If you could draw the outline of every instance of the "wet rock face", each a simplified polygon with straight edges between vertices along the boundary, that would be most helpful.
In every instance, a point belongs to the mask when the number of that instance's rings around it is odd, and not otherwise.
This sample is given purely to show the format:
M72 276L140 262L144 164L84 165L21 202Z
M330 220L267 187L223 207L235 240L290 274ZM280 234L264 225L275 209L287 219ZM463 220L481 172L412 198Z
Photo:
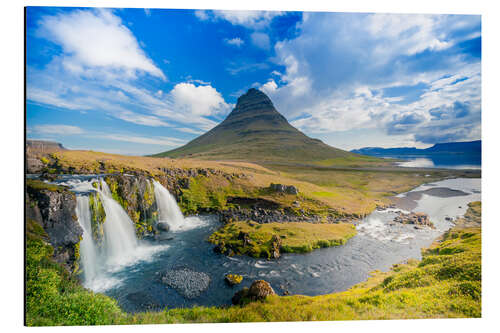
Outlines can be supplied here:
M169 270L162 275L161 281L168 286L176 290L180 294L186 298L191 299L198 297L203 292L208 288L210 281L210 277L206 273L194 271L188 268L182 268L176 269Z
M394 218L394 222L402 223L403 224L411 224L417 226L427 226L433 228L434 228L434 225L430 220L427 214L421 213L412 213L406 214L401 212L400 211L398 216Z
M78 222L75 214L76 198L72 192L68 191L52 191L45 189L36 189L27 185L26 196L26 218L34 220L41 225L49 237L49 240L54 249L54 259L65 266L71 272L75 267L75 263L78 258L75 252L76 245L80 242L83 231Z
M248 302L264 300L267 296L272 295L276 295L276 293L268 282L264 280L255 280L249 288L244 288L236 293L235 294L232 299L232 303L235 305L242 305L248 303Z

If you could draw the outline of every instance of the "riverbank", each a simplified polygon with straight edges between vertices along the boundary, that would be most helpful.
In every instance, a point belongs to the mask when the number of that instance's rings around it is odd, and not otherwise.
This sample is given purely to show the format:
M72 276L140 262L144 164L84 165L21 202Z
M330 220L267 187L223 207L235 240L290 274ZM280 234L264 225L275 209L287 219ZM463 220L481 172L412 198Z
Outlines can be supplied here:
M422 251L422 261L410 260L404 264L397 264L388 272L374 272L367 281L356 285L344 292L311 297L298 295L290 296L268 296L264 301L251 303L245 306L217 307L198 307L132 314L124 313L112 298L85 290L51 259L51 247L44 243L44 231L28 229L27 256L27 324L31 326L50 325L140 324L222 322L326 320L389 319L481 317L481 228L471 227L467 220L472 215L477 223L480 214L480 203L473 203L470 208L475 214L465 214L463 226L450 229L428 249Z

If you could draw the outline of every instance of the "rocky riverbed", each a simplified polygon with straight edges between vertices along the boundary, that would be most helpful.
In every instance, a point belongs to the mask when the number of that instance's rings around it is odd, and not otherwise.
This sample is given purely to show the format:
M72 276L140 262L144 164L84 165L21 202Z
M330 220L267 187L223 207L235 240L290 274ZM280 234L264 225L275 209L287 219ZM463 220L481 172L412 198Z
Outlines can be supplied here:
M187 268L182 268L178 269L174 269L168 270L162 274L161 281L165 284L174 289L180 294L188 299L192 299L197 297L209 287L210 282L210 278L208 274L202 272L198 272Z

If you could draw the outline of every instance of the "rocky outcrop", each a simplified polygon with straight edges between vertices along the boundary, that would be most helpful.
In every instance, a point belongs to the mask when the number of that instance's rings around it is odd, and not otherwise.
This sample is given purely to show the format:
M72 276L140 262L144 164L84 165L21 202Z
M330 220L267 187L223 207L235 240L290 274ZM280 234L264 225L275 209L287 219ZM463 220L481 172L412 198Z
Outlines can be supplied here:
M281 255L280 250L282 245L282 241L281 238L277 235L273 235L271 239L271 248L270 255L271 253L271 258L276 259L278 259Z
M411 224L417 226L427 226L433 228L434 228L434 225L430 220L427 214L421 213L409 213L407 214L400 212L399 213L394 219L394 222L396 222L404 224Z
M322 221L322 217L317 215L308 215L304 212L294 212L286 209L280 210L257 208L253 209L249 208L234 207L220 212L218 212L220 220L224 223L228 223L234 221L253 221L259 224L277 222L302 222L319 223ZM324 216L324 220L329 223L340 222L340 219L332 215Z
M295 186L291 185L286 185L270 183L270 189L277 192L282 193L297 195L299 192L299 191Z
M83 231L78 222L75 214L76 200L75 195L64 187L60 186L49 186L40 181L36 181L28 180L26 190L26 218L36 222L42 227L48 236L48 240L54 249L54 259L65 266L71 273L77 269L79 255L79 243L83 234Z
M155 228L157 217L157 206L154 191L154 186L149 177L143 175L131 176L124 174L105 176L105 180L111 191L114 199L118 201L135 224L136 228L136 232L139 237L149 235L151 236L155 234Z
M255 280L249 288L244 288L236 293L235 294L232 299L232 303L235 305L243 305L249 302L258 301L264 300L267 296L272 295L276 295L276 293L268 282L264 280Z
M61 143L56 142L52 141L40 140L26 140L26 147L27 153L30 153L34 151L43 152L50 152L62 150L66 150Z

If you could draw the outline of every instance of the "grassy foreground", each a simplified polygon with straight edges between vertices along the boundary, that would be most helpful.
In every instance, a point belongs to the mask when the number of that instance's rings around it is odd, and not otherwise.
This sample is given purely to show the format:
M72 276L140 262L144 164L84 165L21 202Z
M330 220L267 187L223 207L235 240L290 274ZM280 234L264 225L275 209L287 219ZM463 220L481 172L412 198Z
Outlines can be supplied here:
M199 307L183 309L166 309L161 312L150 312L131 314L124 313L112 298L87 291L65 273L64 269L50 260L52 248L46 244L44 231L39 226L27 221L26 308L26 322L29 326L52 325L140 324L219 322L334 320L385 319L436 318L481 317L481 228L467 228L455 227L446 233L428 249L424 250L422 261L411 260L405 264L396 265L388 272L374 272L366 282L359 284L344 292L312 297L304 296L270 296L265 301L252 303L242 307L236 306L224 308L216 307ZM469 205L469 211L480 206L480 202ZM474 217L478 217L480 210L475 209Z
M318 248L341 245L356 234L355 226L349 223L327 224L316 224L304 222L258 224L250 222L233 222L227 224L209 237L209 241L217 245L228 247L235 250L234 253L238 255L249 255L255 257L262 257L269 258L272 250L273 242L273 236L281 238L281 252L286 253L306 253ZM239 237L240 233L247 233L250 241L248 245L244 245L244 240Z

